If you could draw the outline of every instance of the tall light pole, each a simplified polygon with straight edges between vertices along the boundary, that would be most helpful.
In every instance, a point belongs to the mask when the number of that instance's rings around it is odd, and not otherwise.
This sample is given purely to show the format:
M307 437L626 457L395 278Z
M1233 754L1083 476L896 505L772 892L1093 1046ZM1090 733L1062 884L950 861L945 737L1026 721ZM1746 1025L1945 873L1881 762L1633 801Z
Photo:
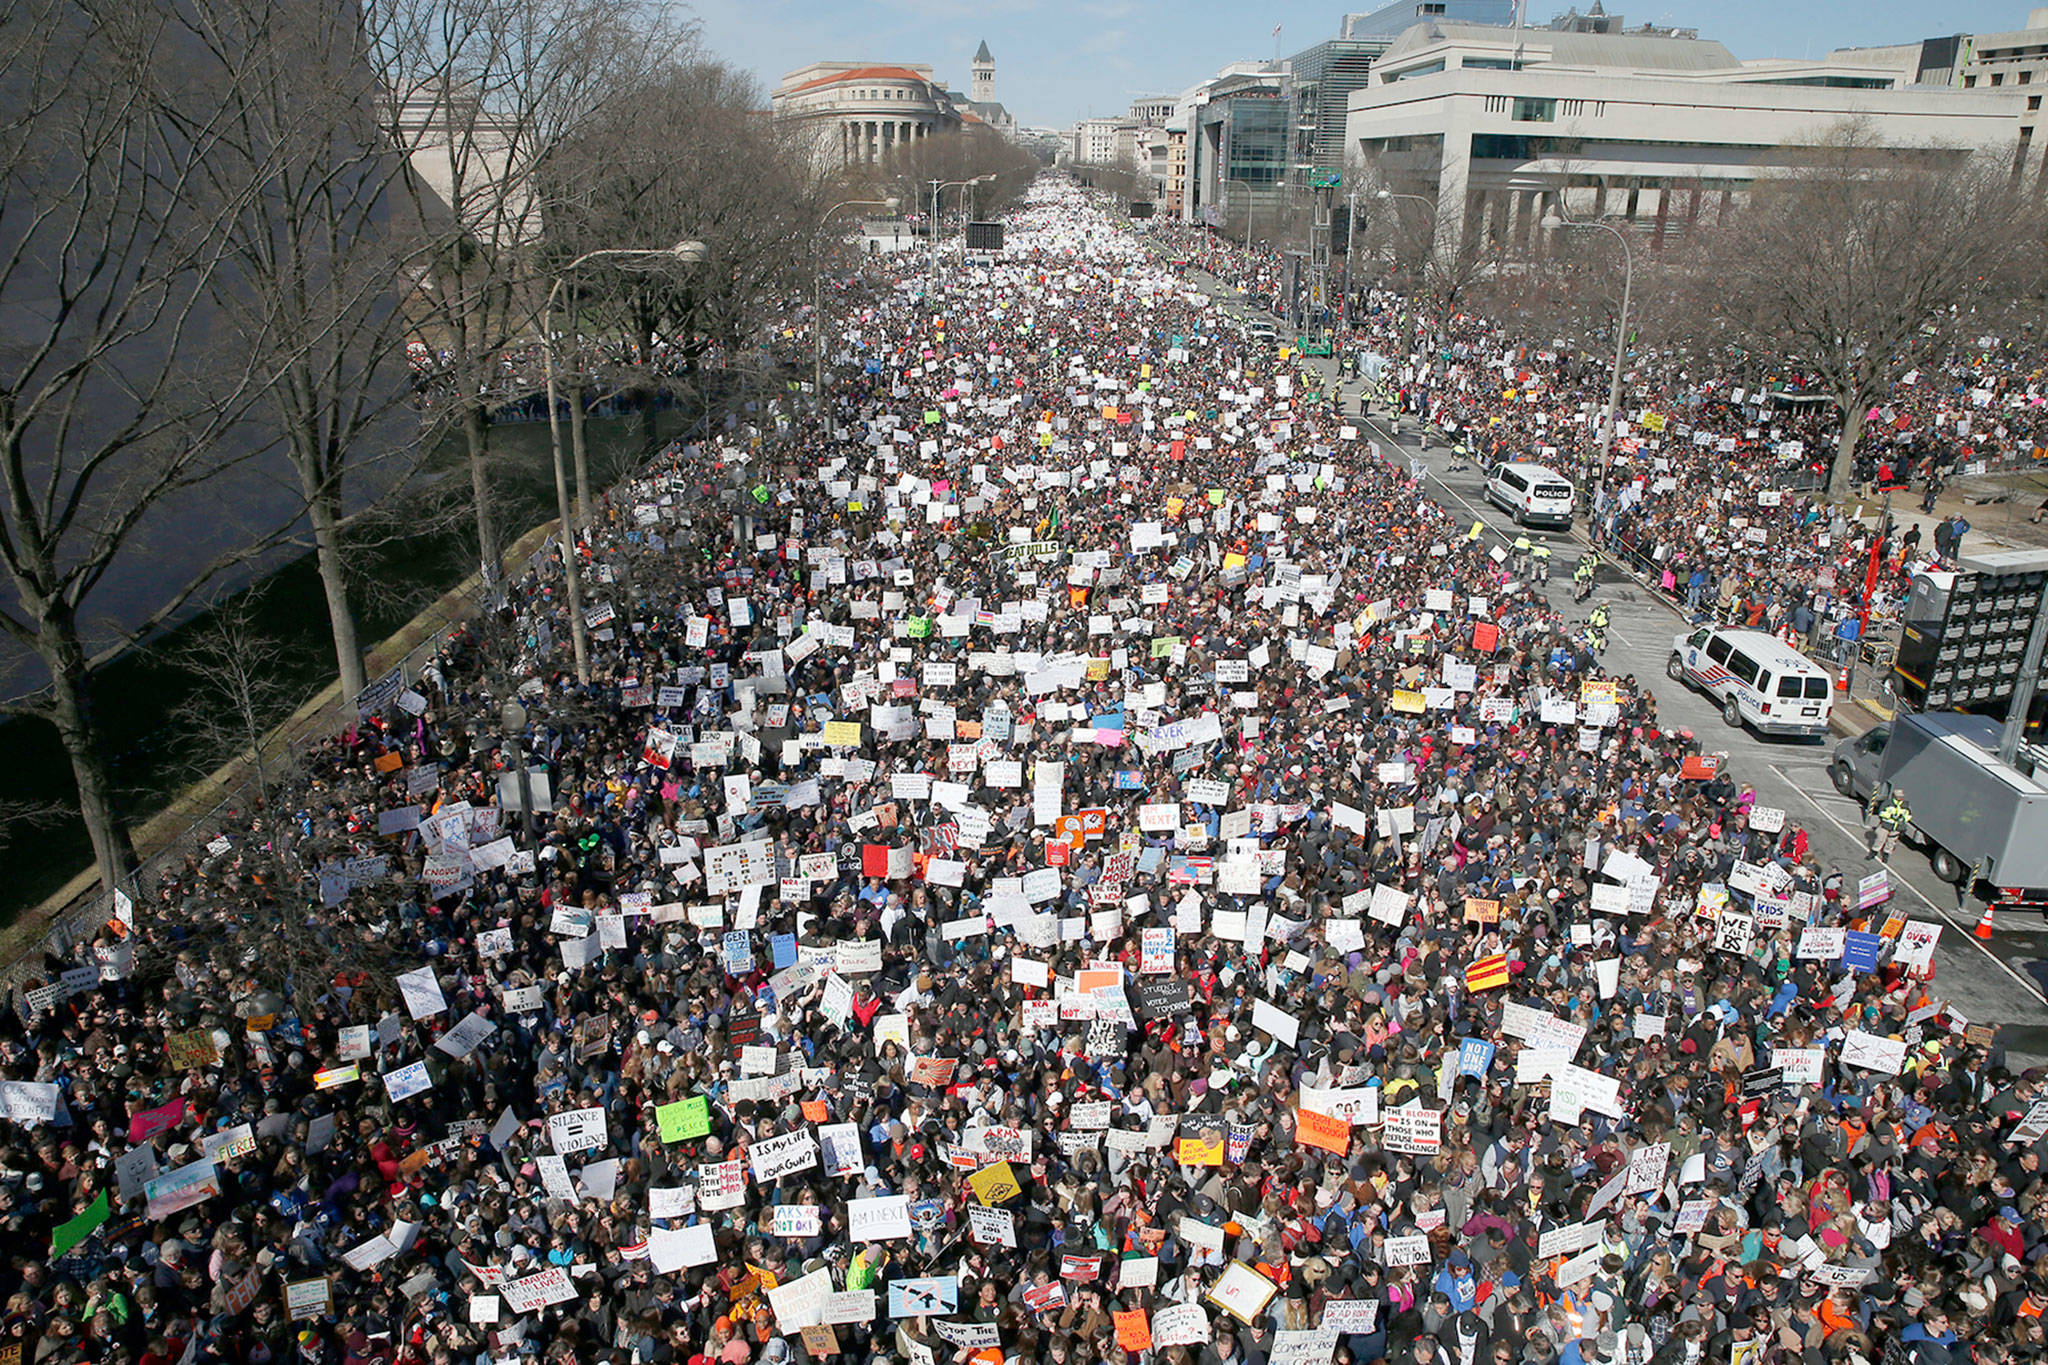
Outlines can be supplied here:
M1624 292L1616 325L1616 344L1606 413L1600 440L1598 486L1603 490L1611 465L1611 450L1617 418L1627 341L1627 324L1632 295L1632 251L1625 234L1605 220L1578 222L1565 218L1555 210L1543 219L1545 228L1595 229L1605 231L1619 243L1625 261Z
M587 634L582 610L580 566L576 546L581 529L572 517L564 464L559 414L553 312L563 284L577 268L595 259L620 258L699 264L706 260L707 250L702 241L686 240L666 249L601 249L582 254L558 272L545 301L543 315L543 341L553 469L560 523L560 538L575 663L579 682L586 684L590 681Z
M934 293L938 288L939 260L940 207L943 188L968 187L996 177L991 173L968 180L954 181L933 180L933 214L931 228L931 268Z
M901 201L894 195L882 200L848 200L832 206L820 218L821 243L814 273L814 312L813 323L816 341L814 363L814 403L816 411L822 413L824 401L825 328L822 306L822 276L823 258L822 231L825 224L833 215L843 209L854 207L883 207L892 215L897 212Z
M1352 247L1356 213L1356 190L1355 186L1347 192L1346 248L1343 277L1339 303L1339 326L1348 339L1350 331L1348 304Z

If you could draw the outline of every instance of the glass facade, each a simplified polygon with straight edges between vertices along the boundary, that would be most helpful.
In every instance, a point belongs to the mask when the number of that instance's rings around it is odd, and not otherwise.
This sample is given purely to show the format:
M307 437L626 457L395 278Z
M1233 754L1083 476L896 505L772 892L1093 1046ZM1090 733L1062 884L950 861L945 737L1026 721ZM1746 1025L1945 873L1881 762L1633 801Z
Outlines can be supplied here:
M1279 184L1285 180L1289 164L1291 107L1286 99L1239 96L1228 99L1228 140L1225 177L1255 185Z

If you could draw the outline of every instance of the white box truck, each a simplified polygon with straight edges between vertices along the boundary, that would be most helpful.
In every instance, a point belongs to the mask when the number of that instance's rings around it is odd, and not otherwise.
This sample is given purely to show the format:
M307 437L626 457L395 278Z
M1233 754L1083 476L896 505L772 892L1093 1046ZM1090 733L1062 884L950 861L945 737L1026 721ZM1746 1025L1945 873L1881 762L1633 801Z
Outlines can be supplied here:
M2048 904L2048 787L2036 775L2032 761L2040 752L2028 745L2018 767L1999 761L2000 724L1994 719L1972 713L1898 713L1892 721L1838 744L1829 770L1839 792L1869 804L1902 790L1912 816L1905 840L1925 847L1937 877L1958 884L1973 876L1989 884L2004 903Z

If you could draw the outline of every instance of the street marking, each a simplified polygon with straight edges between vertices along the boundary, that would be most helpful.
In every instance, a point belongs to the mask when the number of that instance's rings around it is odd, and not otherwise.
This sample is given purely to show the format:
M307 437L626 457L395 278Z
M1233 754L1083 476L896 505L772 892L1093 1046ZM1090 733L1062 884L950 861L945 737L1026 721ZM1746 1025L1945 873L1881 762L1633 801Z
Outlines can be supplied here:
M1951 914L1929 898L1910 882L1901 877L1895 884L1909 891L1955 931L1955 935L1973 946L2020 985L2031 998L2048 1002L2048 996L2037 985L1990 949L1970 931L1972 927L1959 923ZM1860 832L1853 832L1825 810L1818 801L1776 763L1768 765L1819 813L1854 843L1869 848L1867 837ZM1845 884L1849 873L1844 870Z

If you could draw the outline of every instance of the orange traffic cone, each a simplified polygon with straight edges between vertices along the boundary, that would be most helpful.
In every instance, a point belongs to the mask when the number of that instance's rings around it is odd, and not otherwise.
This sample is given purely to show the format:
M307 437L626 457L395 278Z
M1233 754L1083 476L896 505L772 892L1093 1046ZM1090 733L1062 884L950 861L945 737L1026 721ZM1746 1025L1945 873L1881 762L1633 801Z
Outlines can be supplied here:
M1993 935L1993 912L1992 905L1987 901L1982 915L1979 921L1972 931L1973 936L1981 940L1990 940Z

